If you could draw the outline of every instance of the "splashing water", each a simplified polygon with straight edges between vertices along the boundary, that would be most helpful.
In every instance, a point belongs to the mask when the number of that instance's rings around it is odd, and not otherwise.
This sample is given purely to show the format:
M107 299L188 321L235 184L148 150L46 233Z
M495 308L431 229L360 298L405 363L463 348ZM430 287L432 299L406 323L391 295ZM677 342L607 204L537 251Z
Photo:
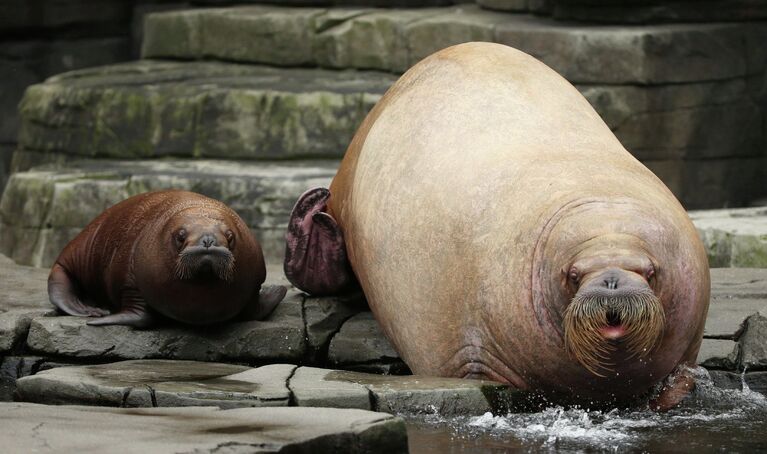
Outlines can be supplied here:
M497 415L488 412L480 416L445 419L430 415L427 421L421 418L421 424L429 425L427 429L410 420L411 452L439 452L434 445L453 453L466 452L496 452L507 449L535 452L612 452L635 451L664 452L669 451L688 452L692 451L707 452L727 450L750 452L767 446L767 397L750 389L745 381L745 375L741 376L742 390L717 388L705 368L694 369L697 386L694 394L678 408L666 413L657 413L647 410L613 410L606 412L575 408L552 407L540 412ZM445 442L440 445L440 429Z

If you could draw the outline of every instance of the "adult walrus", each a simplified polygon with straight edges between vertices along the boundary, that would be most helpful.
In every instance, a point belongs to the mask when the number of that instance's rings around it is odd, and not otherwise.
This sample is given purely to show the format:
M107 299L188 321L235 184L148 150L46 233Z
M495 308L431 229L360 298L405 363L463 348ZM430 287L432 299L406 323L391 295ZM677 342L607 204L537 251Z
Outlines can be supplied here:
M48 294L53 305L69 315L101 317L87 322L91 325L115 324L148 327L156 319L155 313L189 324L209 324L233 318L239 314L247 318L264 318L283 299L286 289L280 285L261 288L267 274L261 249L242 219L223 203L195 193L176 190L142 193L125 200L104 211L64 248L51 270L48 281Z
M689 366L695 366L707 311L710 285L706 254L684 209L661 181L627 152L583 96L561 76L531 56L501 44L467 43L439 51L408 70L373 108L357 132L329 189L308 190L295 205L287 236L285 274L299 288L314 294L338 293L358 281L382 329L407 364L417 374L493 379L568 401L602 404L633 402L669 377L652 406L663 410L678 403L694 384Z

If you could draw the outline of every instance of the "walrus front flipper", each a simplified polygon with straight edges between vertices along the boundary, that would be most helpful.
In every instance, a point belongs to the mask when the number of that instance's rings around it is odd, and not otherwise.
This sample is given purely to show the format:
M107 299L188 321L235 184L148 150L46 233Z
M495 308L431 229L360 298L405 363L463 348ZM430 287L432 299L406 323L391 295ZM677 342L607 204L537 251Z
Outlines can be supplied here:
M287 292L287 288L282 285L267 285L262 286L256 298L239 313L236 319L241 321L260 320L264 320L273 312L276 307L284 298Z
M681 364L667 377L657 396L651 399L649 403L650 408L655 411L664 412L674 408L690 395L695 388L694 368L698 366Z
M285 275L291 283L301 290L313 295L326 295L340 293L352 286L356 281L348 260L342 232L333 217L323 211L326 207L330 194L329 190L324 188L315 188L304 193L293 208L289 222L286 238L286 255L284 265Z
M55 263L52 268L48 278L48 289L49 299L52 304L61 311L69 315L78 316L102 316L110 313L107 310L86 304L77 295L76 286L64 268L59 263Z
M121 296L121 310L114 314L108 315L88 321L87 324L92 326L113 325L126 325L138 328L146 328L155 323L155 317L147 309L146 303L137 289L124 289Z

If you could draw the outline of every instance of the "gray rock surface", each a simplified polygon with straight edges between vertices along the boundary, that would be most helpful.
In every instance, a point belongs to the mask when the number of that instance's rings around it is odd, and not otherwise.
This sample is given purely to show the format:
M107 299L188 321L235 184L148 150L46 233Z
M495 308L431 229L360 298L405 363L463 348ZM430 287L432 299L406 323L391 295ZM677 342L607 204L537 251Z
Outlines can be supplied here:
M290 379L288 385L298 406L326 407L372 409L371 397L367 388L354 382L339 380L335 380L331 378L335 371L309 367L299 367Z
M0 276L2 276L2 291L0 291L0 357L23 341L29 328L32 319L52 312L53 308L48 301L47 288L47 280L48 270L17 265L7 257L0 255Z
M70 367L63 367L40 372L17 380L17 400L50 404L74 404L122 407L151 407L216 406L220 408L255 407L266 406L275 407L288 405L290 396L286 383L296 366L281 364L268 365L259 368L207 362L155 360L135 360L102 365Z
M719 24L671 24L629 28L582 26L529 16L483 10L475 5L463 4L455 7L393 10L371 10L349 15L345 20L327 21L328 10L267 7L243 7L239 9L211 9L163 13L149 16L142 53L144 57L198 58L202 56L262 63L293 64L319 64L334 67L356 67L400 72L435 50L468 40L493 41L511 45L539 57L571 81L587 83L669 83L724 79L744 76L764 69L763 54L756 44L763 40L767 28L757 23ZM209 40L205 30L224 27L243 39L237 40ZM246 49L242 42L256 43ZM359 40L362 36L368 38L362 46ZM280 43L262 47L261 43Z
M342 156L355 130L369 110L394 80L390 75L353 71L328 71L312 69L286 69L218 62L138 61L65 73L28 89L19 108L22 121L19 133L19 147L25 150L62 153L84 157L139 158L180 156L194 158L233 159L270 159ZM222 35L228 43L249 43L245 48L253 48L254 40L240 41L232 38L230 30Z
M365 311L370 311L362 293L348 297L305 297L304 302L304 317L306 324L306 331L309 353L312 358L317 359L326 356L331 340L339 331L344 323L355 314Z
M716 267L761 268L767 267L767 207L720 210L690 211L690 216L697 228L707 249L711 266Z
M767 369L767 317L762 314L754 314L745 321L743 333L739 340L739 370L747 369L750 370L762 370Z
M281 263L284 255L284 234L289 213L298 197L308 188L320 186L327 187L338 165L336 161L304 161L291 163L194 160L132 161L103 161L90 160L72 162L65 168L49 165L13 175L0 202L0 251L20 263L49 267L63 248L84 226L106 208L130 196L146 191L173 188L190 190L221 200L232 208L244 219L261 243L268 263Z
M55 404L82 404L121 407L217 406L221 408L264 406L283 406L355 408L402 414L477 415L489 411L499 411L519 393L500 383L487 381L414 376L389 376L279 364L275 364L254 368L226 364L160 360L138 360L91 366L60 367L17 379L17 398L22 401Z
M697 359L697 364L704 367L712 369L734 369L737 363L737 342L729 339L718 339L704 338Z
M381 331L371 312L361 312L345 322L338 333L331 340L328 352L329 363L335 367L365 371L377 371L383 369L384 373L390 371L388 366L395 366L394 372L402 372L397 367L402 367L403 363L396 352Z
M25 403L0 403L0 434L7 452L106 452L114 450L116 446L124 453L167 453L190 452L200 453L243 452L336 452L340 449L352 453L384 453L407 452L407 437L404 421L387 414L351 409L303 408L246 408L223 410L214 407L122 409L64 406L49 406Z
M203 327L187 327L175 324L148 330L135 330L126 326L87 326L85 318L65 316L59 317L38 317L33 319L26 342L30 350L41 354L100 360L161 358L204 361L287 362L302 360L305 352L304 325L301 313L302 300L296 296L284 299L267 320L233 323Z
M734 372L719 370L713 370L709 372L714 385L720 388L742 390L744 381L750 390L758 392L767 396L767 372L748 372L744 374L739 372Z

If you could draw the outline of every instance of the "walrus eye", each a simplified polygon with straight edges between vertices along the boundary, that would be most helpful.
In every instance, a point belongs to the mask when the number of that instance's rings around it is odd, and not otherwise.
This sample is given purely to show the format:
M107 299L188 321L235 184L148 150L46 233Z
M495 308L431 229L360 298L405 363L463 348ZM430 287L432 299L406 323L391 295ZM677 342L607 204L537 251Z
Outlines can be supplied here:
M568 275L569 279L572 284L577 286L579 284L580 276L578 269L576 267L572 267L569 272Z
M228 242L229 248L231 249L234 245L235 240L235 236L233 232L230 230L225 231L225 236Z
M176 241L179 246L184 244L187 238L187 234L186 230L183 228L176 232L175 237Z
M654 277L655 277L656 273L655 269L653 265L650 265L646 271L645 274L646 280L649 281Z

